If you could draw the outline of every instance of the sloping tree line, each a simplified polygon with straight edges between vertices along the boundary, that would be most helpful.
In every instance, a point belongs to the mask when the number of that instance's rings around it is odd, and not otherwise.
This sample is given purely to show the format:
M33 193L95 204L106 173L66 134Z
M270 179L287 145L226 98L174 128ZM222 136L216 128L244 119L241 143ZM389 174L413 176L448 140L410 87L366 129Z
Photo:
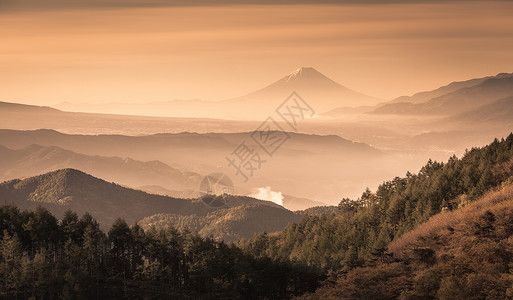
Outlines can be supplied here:
M513 180L513 133L505 139L497 140L482 148L474 148L466 152L462 158L451 157L446 163L430 161L416 174L407 173L403 178L397 177L380 185L374 193L367 189L358 200L342 199L336 213L318 216L314 215L307 215L299 223L291 223L279 234L262 234L250 240L238 242L240 246L247 251L256 255L300 261L326 269L340 270L354 268L366 260L381 256L386 250L389 243L427 220L432 216L444 210L453 210L472 202L488 190L507 180Z

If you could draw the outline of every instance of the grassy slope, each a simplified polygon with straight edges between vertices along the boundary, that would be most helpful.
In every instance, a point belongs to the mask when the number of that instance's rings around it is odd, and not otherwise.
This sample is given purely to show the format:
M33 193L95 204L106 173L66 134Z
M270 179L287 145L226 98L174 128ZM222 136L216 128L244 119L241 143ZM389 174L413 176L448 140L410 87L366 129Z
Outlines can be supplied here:
M306 295L307 299L329 298L350 299L355 298L366 299L506 299L513 295L511 271L513 271L513 187L511 183L487 193L478 200L462 208L452 211L442 212L432 217L427 221L390 244L386 255L340 274L329 281L313 295Z

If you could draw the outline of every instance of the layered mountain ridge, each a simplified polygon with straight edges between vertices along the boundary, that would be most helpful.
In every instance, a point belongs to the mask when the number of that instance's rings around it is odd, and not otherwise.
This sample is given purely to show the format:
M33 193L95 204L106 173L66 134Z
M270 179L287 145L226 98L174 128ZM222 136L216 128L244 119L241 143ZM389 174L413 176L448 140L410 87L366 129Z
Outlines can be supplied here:
M219 208L215 208L207 205L200 199L183 199L151 194L138 190L131 189L97 178L78 170L67 168L32 177L7 181L0 183L0 202L9 205L14 205L22 209L33 209L41 205L60 217L69 209L81 215L89 212L100 224L104 228L110 227L117 218L122 218L129 224L134 224L145 218L157 219L161 216L172 216L167 218L166 226L178 227L197 233L208 235L215 235L215 239L226 240L232 240L251 237L262 230L271 232L281 230L286 224L299 219L298 215L272 202L259 200L243 196L226 196L226 205ZM200 224L195 226L190 222L184 224L183 220L196 220ZM269 216L278 216L277 221ZM147 221L142 222L149 226Z

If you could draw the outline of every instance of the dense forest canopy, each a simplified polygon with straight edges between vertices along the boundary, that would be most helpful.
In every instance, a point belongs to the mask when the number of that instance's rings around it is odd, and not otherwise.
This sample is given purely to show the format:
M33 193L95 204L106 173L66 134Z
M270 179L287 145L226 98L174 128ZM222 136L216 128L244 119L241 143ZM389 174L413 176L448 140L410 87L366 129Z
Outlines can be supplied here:
M165 230L152 229L145 231L138 225L130 227L121 219L116 220L106 235L101 231L97 222L88 214L79 217L69 210L60 221L41 206L34 211L22 211L12 206L2 206L0 210L0 230L3 234L0 244L0 296L23 298L67 298L72 299L119 298L223 298L227 299L242 298L286 298L315 289L321 276L320 271L296 262L251 256L235 246L171 229Z

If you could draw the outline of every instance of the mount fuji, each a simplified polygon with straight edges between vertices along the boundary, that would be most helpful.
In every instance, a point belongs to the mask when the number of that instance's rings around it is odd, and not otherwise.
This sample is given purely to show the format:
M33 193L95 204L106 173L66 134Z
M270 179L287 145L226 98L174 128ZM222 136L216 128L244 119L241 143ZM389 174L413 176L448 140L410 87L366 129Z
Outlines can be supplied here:
M255 108L259 106L278 105L286 99L292 92L296 92L317 111L323 111L339 107L352 107L374 105L382 101L382 100L357 92L343 86L311 67L301 67L268 86L244 96L224 101L233 104L243 105L247 107Z

